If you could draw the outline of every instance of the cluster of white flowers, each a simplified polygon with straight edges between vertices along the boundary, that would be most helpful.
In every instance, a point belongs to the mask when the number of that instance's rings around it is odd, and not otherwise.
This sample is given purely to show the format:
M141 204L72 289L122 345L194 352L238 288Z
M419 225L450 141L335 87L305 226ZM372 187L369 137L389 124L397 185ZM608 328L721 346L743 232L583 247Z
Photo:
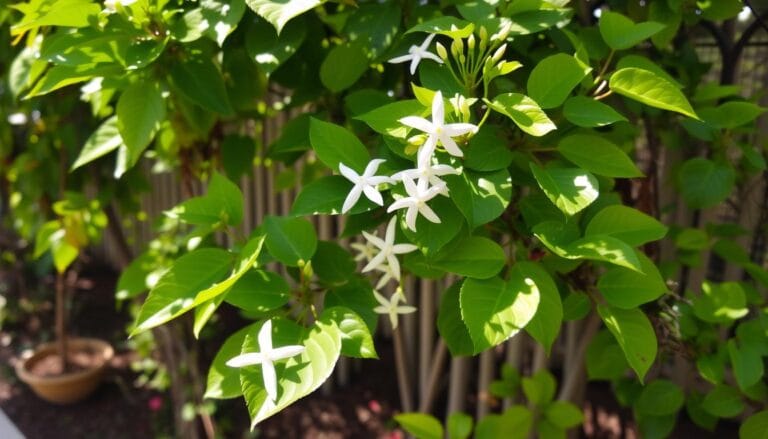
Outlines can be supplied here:
M419 214L432 223L441 223L440 218L427 203L438 195L448 196L449 192L446 182L439 177L452 174L457 175L462 171L449 165L437 163L435 152L440 145L449 154L456 157L463 157L463 152L453 138L478 131L477 126L467 123L445 123L445 108L442 93L438 90L433 97L431 108L431 120L416 116L409 116L398 120L401 124L425 133L413 138L426 137L416 153L416 167L398 172L390 176L380 176L375 174L384 160L375 158L369 162L362 174L358 174L343 163L339 163L339 172L354 185L344 201L341 212L346 213L353 208L363 194L370 200L380 206L385 205L379 186L383 184L393 185L402 182L406 195L393 194L394 201L387 209L388 213L405 208L405 224L412 231L417 232L416 223ZM401 274L397 255L414 251L418 248L411 244L395 244L396 217L392 217L387 226L384 239L364 231L365 244L357 243L351 245L359 253L356 260L366 262L362 272L378 271L382 273L375 290L383 288L391 279L400 282ZM397 328L397 314L413 313L417 308L398 304L406 299L399 289L389 300L374 290L375 296L380 305L374 309L377 313L389 315L393 328ZM414 74L421 59L429 59L442 64L442 59L427 50L435 35L431 33L420 46L411 46L408 54L391 59L391 63L411 62L409 71ZM459 96L453 99L463 107L463 99Z

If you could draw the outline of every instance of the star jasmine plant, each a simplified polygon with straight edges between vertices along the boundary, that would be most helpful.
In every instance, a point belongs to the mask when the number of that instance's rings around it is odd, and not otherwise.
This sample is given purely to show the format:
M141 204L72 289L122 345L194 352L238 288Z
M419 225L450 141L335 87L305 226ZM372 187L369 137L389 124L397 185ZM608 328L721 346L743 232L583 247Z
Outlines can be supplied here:
M389 272L395 280L400 281L400 266L397 257L398 254L405 254L417 250L416 246L412 244L395 244L395 239L396 217L393 217L389 222L386 231L384 240L382 239L363 231L363 235L371 244L380 250L361 271L367 272L379 267L386 263L389 267L391 271Z
M376 291L373 294L380 305L374 308L374 312L388 316L393 330L398 328L398 314L408 314L416 311L415 307L408 305L400 305L401 300L403 300L403 294L399 290L394 293L388 299Z
M432 223L440 223L441 221L437 214L426 203L439 194L446 190L447 185L443 184L428 187L429 180L425 179L420 179L417 184L410 176L403 174L402 179L406 192L408 196L399 198L387 208L387 213L400 209L406 209L405 219L407 227L416 233L416 220L419 213Z
M380 176L375 175L378 168L386 160L380 159L373 159L368 164L362 174L358 174L352 169L339 162L339 172L346 178L354 184L354 186L347 196L342 207L342 213L348 212L357 203L362 193L371 201L381 206L384 204L383 199L377 188L379 184L390 182L392 181L390 177Z

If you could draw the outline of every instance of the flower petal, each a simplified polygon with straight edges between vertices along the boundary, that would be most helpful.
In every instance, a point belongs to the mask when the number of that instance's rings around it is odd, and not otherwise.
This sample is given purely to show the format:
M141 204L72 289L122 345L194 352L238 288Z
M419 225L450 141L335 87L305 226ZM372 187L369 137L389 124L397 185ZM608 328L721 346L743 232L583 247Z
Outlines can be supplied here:
M362 270L363 273L368 272L376 268L382 264L386 258L386 253L384 252L379 252Z
M306 350L305 346L299 345L290 345L276 348L272 350L271 359L274 360L290 358L300 354Z
M412 252L418 249L419 248L415 245L411 244L397 244L392 247L392 253L395 254L403 254Z
M440 57L433 53L426 51L421 53L421 58L422 60L426 59L430 59L442 65L443 61Z
M272 361L265 361L262 365L263 383L269 399L272 401L277 401L277 381L276 372Z
M432 157L437 144L438 139L436 135L430 135L423 145L419 149L417 153L417 166L420 168L426 167L431 165Z
M436 127L442 127L444 124L444 105L441 91L438 90L435 94L433 98L432 105L432 125Z
M418 208L414 205L409 207L406 213L406 224L408 228L415 232L416 232L416 220L418 212Z
M376 291L374 289L373 293L376 299L381 305L387 309L389 308L389 300L382 295ZM385 313L389 311L384 311Z
M395 280L400 281L400 266L399 262L397 258L394 254L389 254L387 258L388 264L390 268L392 276Z
M433 175L440 176L448 175L452 174L456 175L460 175L461 172L449 165L443 164L438 164L431 167L431 172Z
M373 186L367 185L363 187L363 192L369 200L381 206L384 204L382 196Z
M339 172L346 178L354 184L357 184L360 176L352 169L340 162L339 165Z
M345 213L352 209L359 199L363 189L359 185L355 185L349 193L345 200L343 204L341 214Z
M401 63L409 61L413 59L414 58L413 54L409 53L409 54L398 56L387 61L390 63Z
M244 353L236 356L232 358L225 363L227 366L236 368L259 364L263 362L264 356L260 353Z
M407 116L400 119L399 120L400 123L407 126L424 132L430 134L434 132L434 128L431 122L424 118L416 116Z
M411 197L406 197L398 200L394 202L388 207L387 212L390 213L395 210L409 207L414 205L414 199Z
M407 193L410 197L414 197L418 196L418 189L416 184L412 178L409 177L411 176L404 175L403 178L403 184L405 189Z
M265 322L262 326L258 334L258 340L260 351L267 356L271 355L269 353L272 349L272 323L271 319Z
M436 34L430 33L424 41L419 47L424 51L428 48L434 38Z
M380 238L365 231L361 232L365 238L372 244L380 249L382 249L386 247L386 245L385 241Z
M450 154L457 157L463 157L463 153L454 140L450 137L444 134L440 136L440 140L446 151Z
M469 123L453 123L451 124L446 124L443 128L443 132L450 137L454 137L462 135L469 133L477 132L477 126Z
M381 159L372 159L367 165L364 171L363 176L365 177L369 177L374 176L379 166L387 160Z
M416 70L421 60L421 57L420 53L416 52L415 53L410 65L410 69L409 70L411 75L415 75Z
M441 223L440 219L436 214L428 205L424 204L420 206L419 205L418 211L428 220L434 223Z

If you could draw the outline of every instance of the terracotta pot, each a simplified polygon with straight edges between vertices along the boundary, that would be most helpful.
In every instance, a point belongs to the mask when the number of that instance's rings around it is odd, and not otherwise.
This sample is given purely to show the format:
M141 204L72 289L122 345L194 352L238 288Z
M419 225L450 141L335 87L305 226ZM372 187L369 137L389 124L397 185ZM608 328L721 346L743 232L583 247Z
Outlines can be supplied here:
M69 338L68 343L68 349L70 353L87 351L92 352L99 357L92 368L55 376L39 376L31 373L33 366L38 362L51 355L57 355L56 343L46 343L39 346L33 355L17 363L16 371L21 380L29 385L38 396L47 401L58 404L70 404L81 400L87 397L98 387L108 363L114 355L114 350L109 344L101 340L88 338Z

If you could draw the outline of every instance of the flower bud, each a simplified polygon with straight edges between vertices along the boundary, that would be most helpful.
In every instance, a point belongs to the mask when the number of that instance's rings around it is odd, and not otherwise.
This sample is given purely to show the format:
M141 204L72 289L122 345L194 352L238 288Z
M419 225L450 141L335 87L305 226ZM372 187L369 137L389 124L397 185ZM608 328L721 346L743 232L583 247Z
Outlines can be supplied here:
M438 55L442 60L447 61L448 57L448 54L446 49L440 42L436 42L436 51Z
M468 38L467 45L470 51L473 50L474 50L475 46L476 43L474 34L470 34L470 35Z
M499 61L503 56L505 52L507 45L506 43L505 43L495 51L491 59L492 59L493 64Z
M486 48L488 41L488 35L485 26L480 26L479 32L480 46L479 46L481 51L482 51Z

